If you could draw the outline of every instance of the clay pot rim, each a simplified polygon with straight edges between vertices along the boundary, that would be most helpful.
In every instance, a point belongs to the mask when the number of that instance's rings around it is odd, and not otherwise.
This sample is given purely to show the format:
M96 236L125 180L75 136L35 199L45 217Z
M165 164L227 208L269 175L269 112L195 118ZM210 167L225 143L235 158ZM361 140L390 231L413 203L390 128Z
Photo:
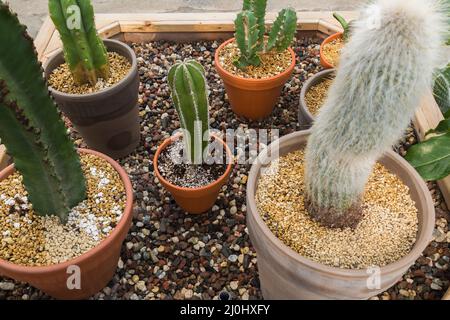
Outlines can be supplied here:
M113 239L118 237L123 229L127 229L129 227L127 222L130 215L132 215L134 198L132 185L129 176L121 166L114 160L108 156L99 152L89 149L79 148L77 152L82 153L95 155L109 163L118 173L125 187L126 203L122 216L118 224L109 235L93 248L79 256L73 259L61 263L44 266L29 266L19 265L0 259L0 268L18 273L39 274L44 274L58 271L62 269L66 270L70 265L79 265L84 260L91 258L96 255L105 250L107 250L113 241ZM15 172L14 164L12 164L0 172L0 180L3 180L11 174Z
M262 166L260 162L258 161L253 163L247 183L247 202L248 208L247 213L250 214L265 237L281 251L299 264L304 265L312 269L337 276L350 276L354 278L366 278L370 275L366 273L366 269L346 269L330 266L316 262L299 254L285 244L273 234L262 219L257 208L255 198L256 191L259 178L259 172ZM428 215L428 219L423 219L424 223L421 228L421 232L418 232L416 241L410 252L397 261L381 267L380 268L381 275L387 273L397 270L401 270L411 265L408 261L415 261L422 253L431 240L434 223L434 214ZM390 150L383 155L398 165L409 172L411 179L423 195L424 202L426 210L418 213L420 222L420 215L424 215L430 212L434 212L434 205L426 185L418 173L411 167L407 161L393 151ZM312 130L304 130L295 132L284 136L278 140L278 144L301 136L309 136ZM262 154L266 155L271 146L262 151L258 158Z
M118 82L111 86L96 92L83 94L71 94L67 93L57 90L49 85L48 87L52 94L56 94L64 97L67 99L71 99L75 100L80 99L95 98L98 96L108 95L110 92L118 90L124 87L133 80L134 74L133 70L137 70L137 58L135 52L125 43L121 41L113 39L102 39L107 48L108 43L117 45L123 47L128 53L131 59L131 67L127 74ZM57 58L63 54L63 50L64 49L60 48L47 60L44 66L46 73L51 61ZM50 75L56 67L48 71ZM111 50L106 50L109 52Z
M316 118L309 110L306 100L306 94L312 86L313 86L322 81L324 81L321 79L330 79L330 78L334 79L336 75L336 70L335 68L331 68L329 69L325 69L317 73L311 77L306 81L302 87L300 94L300 105L308 116L313 120Z
M239 80L243 80L250 83L260 83L271 82L290 75L290 74L295 67L296 63L296 58L295 53L291 47L287 49L291 55L291 62L290 66L280 73L274 76L266 78L261 79L247 78L237 76L223 68L219 60L219 54L222 49L228 44L236 40L234 37L224 42L216 49L215 54L215 65L218 71L226 75L231 78Z
M158 179L162 182L170 187L183 192L196 192L206 190L218 184L229 176L233 167L234 161L229 161L231 162L227 164L227 168L223 175L213 182L205 186L193 188L181 187L173 184L164 178L160 173L158 166L158 160L161 153L168 145L172 143L183 134L179 133L166 139L163 142L158 148L155 154L153 162L154 171ZM226 151L230 159L234 158L232 153L230 149L226 143L219 137L216 135L212 134L210 135L216 139L225 146Z
M321 63L323 67L328 69L330 68L334 68L337 67L333 65L327 61L324 54L323 53L323 49L324 45L338 38L343 36L343 32L338 32L331 35L324 39L320 46L320 53Z

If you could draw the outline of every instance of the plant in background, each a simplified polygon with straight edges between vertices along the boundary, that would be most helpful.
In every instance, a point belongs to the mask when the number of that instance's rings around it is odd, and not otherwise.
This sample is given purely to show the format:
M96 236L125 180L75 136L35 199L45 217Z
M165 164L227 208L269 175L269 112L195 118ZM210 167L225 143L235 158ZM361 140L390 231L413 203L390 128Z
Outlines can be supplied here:
M382 0L370 7L355 24L343 55L327 100L321 109L312 130L306 150L306 204L308 211L314 219L330 227L355 227L362 217L361 203L366 183L376 161L399 140L409 124L422 97L432 84L434 70L439 64L439 56L448 26L442 13L435 10L435 2L431 0L414 0L406 2L402 0ZM379 18L380 28L371 28L370 20Z
M450 110L444 114L445 119L440 122L436 128L427 132L425 136L426 140L410 147L405 158L409 161L411 165L415 168L424 179L431 181L443 179L450 174Z
M267 0L244 0L243 11L238 14L235 23L235 37L237 46L240 50L241 56L233 63L238 67L243 69L251 65L256 66L260 65L260 59L259 54L275 49L276 51L281 52L287 49L293 41L295 35L297 24L297 19L296 12L290 8L281 10L273 24L268 36L267 43L265 39L266 30L265 25L265 19Z
M23 177L23 182L31 202L36 213L42 215L57 215L65 223L70 208L75 206L86 197L85 181L78 156L74 146L67 135L67 131L54 103L48 92L47 86L42 76L43 72L36 55L32 40L26 33L26 28L18 22L17 16L11 13L8 6L0 1L0 40L1 44L0 49L0 136L8 151L14 160L15 167Z
M335 12L334 11L333 16L341 25L343 29L343 37L344 41L347 41L350 35L351 30L351 26L352 22L347 22L342 16Z
M181 126L184 131L183 139L189 159L193 164L201 164L203 159L203 155L208 146L208 140L203 139L206 132L209 132L209 118L208 89L204 70L201 64L193 60L185 60L187 61L177 63L169 69L168 82L172 92L171 95L181 122Z
M64 55L76 84L80 84L88 83L94 87L100 77L106 81L109 77L109 65L107 51L105 45L98 35L95 25L93 8L90 0L49 0L49 9L50 15L60 35L64 49Z

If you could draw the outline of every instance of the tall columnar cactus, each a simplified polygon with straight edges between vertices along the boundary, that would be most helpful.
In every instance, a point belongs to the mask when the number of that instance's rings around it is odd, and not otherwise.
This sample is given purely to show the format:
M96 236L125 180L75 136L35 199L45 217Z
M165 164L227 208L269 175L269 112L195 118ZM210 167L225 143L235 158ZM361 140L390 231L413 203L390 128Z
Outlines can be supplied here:
M181 125L185 132L183 139L191 163L196 164L201 164L203 159L203 155L208 146L209 120L208 88L205 76L205 72L201 64L193 60L185 60L187 61L177 63L171 67L168 76L168 82L172 92L171 96L180 119Z
M290 8L282 10L275 21L271 30L266 45L264 37L266 32L265 25L265 15L267 0L244 0L243 11L238 14L235 23L235 36L237 45L240 50L241 56L233 63L238 67L243 69L251 65L258 66L261 62L259 54L274 49L281 52L287 49L291 43L295 35L297 23L297 19L296 12Z
M306 150L306 187L308 212L317 220L331 227L355 227L362 217L361 201L367 180L376 161L398 141L411 121L415 110L425 92L431 88L434 70L439 64L439 56L443 42L443 36L448 26L435 1L431 0L379 0L376 4L369 6L360 19L355 23L351 38L344 49L335 80L330 90L327 100L321 109L312 130Z
M100 78L105 79L109 79L109 65L106 47L98 35L95 25L93 8L90 0L49 0L49 9L50 15L59 33L63 43L65 60L68 64L76 83L80 84L89 83L94 86Z
M40 64L37 59L32 40L27 36L25 27L20 24L16 15L12 14L7 5L0 1L0 68L0 136L2 141L6 146L9 154L13 156L15 167L23 177L23 182L35 212L41 215L57 215L65 223L69 209L84 199L86 194L84 178L77 153L67 134L64 124L51 97L49 96L47 86L42 76L43 72Z

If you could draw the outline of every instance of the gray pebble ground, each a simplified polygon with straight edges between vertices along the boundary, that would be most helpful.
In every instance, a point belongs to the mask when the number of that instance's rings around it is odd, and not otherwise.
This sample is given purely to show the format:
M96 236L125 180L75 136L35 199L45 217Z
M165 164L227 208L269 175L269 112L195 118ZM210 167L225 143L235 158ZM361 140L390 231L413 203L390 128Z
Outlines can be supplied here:
M279 128L281 136L301 129L297 123L297 109L299 93L304 80L320 70L318 55L319 40L299 39L296 44L297 64L294 77L286 84L278 106L270 118L260 123L250 123L235 116L231 110L220 79L213 66L214 51L220 43L214 42L203 42L190 44L156 43L133 46L139 58L139 70L141 78L140 99L142 142L136 152L120 162L132 179L136 197L136 208L131 229L125 241L116 273L107 287L92 298L101 299L214 299L225 289L238 299L262 299L255 251L250 242L245 222L245 191L249 165L240 165L235 167L228 185L224 187L214 207L205 215L194 216L186 215L174 202L170 196L154 178L152 160L158 146L171 132L179 127L179 121L171 102L166 79L168 69L176 60L193 57L205 66L211 91L211 127L222 130L229 128ZM450 215L435 184L430 182L429 187L435 201L437 216L436 238L398 284L376 299L439 299L448 287L450 252L448 226ZM0 278L0 299L43 299L49 298L39 291L27 285ZM410 131L398 149L401 153L415 141L414 133ZM74 133L77 144L83 146L81 139Z

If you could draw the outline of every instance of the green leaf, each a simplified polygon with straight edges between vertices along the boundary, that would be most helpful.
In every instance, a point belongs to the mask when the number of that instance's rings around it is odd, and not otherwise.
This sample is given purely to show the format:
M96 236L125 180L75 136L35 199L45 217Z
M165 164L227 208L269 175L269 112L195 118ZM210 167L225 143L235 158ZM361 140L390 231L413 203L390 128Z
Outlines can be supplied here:
M418 172L426 181L439 180L444 178L450 174L450 132L439 136L433 137L427 140L412 146L408 151L405 158Z

